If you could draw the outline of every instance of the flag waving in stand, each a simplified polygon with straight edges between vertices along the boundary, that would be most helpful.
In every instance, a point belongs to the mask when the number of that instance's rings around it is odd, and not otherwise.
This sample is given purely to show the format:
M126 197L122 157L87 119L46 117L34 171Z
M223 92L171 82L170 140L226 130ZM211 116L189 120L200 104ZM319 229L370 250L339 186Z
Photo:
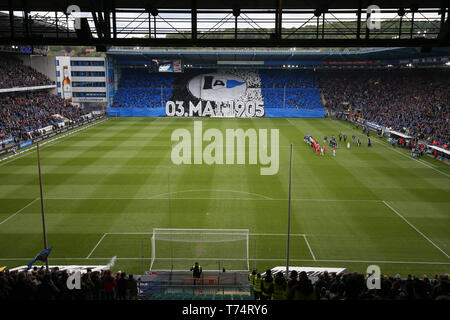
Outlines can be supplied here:
M45 262L53 247L53 246L46 249L45 249L38 254L28 265L28 269L30 269L34 263L38 260L40 261L44 261Z

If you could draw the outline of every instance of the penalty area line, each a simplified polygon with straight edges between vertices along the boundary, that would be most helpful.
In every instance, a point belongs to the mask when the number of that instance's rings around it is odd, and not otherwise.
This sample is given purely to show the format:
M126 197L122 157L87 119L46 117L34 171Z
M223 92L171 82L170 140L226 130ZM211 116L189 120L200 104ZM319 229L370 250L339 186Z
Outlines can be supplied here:
M91 251L86 258L87 259L89 259L92 254L103 240L108 233L104 233L103 235L92 250Z
M424 238L431 244L436 248L448 258L450 258L448 254L437 245L430 239L417 228L404 217L396 210L390 205L385 201L382 201L387 207L403 220L412 228Z
M35 201L39 200L39 198L36 198L33 200L25 206L8 217L1 222L0 221L0 225L4 224L6 222L11 219L18 214L28 207L32 205Z
M314 261L318 261L317 260L314 254L308 241L306 235L303 235L305 241L307 245L311 255Z

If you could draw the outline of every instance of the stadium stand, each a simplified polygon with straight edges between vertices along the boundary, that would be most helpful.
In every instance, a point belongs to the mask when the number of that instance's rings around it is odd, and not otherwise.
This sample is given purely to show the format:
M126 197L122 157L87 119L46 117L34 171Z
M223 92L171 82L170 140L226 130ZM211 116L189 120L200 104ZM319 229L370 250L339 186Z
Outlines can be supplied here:
M133 276L122 272L114 274L109 270L100 272L96 271L84 273L81 279L81 290L68 290L66 284L67 280L71 273L54 269L47 272L43 269L35 267L29 271L0 271L0 301L17 300L133 300L138 299L157 300L248 300L255 297L245 294L196 294L181 292L174 292L168 293L156 292L149 296L139 296L139 284ZM303 271L298 276L295 271L286 282L286 290L283 299L292 300L450 300L450 284L448 274L442 275L436 275L430 278L424 274L421 278L409 275L404 280L398 274L393 277L381 275L381 289L367 289L366 283L367 277L360 273L350 273L339 275L323 273L313 283Z
M237 76L246 81L247 89L245 95L235 101L264 101L265 107L274 109L291 108L318 109L316 116L323 116L323 106L317 86L317 81L312 71L298 70L293 71L287 70L244 70L223 69L219 70L201 70L201 73L218 72ZM115 94L113 107L126 108L164 108L167 100L173 100L194 101L193 97L183 87L189 78L193 78L200 71L186 71L183 75L163 73L152 73L147 69L136 69L131 68L123 70L118 89ZM278 115L278 110L270 110L271 114Z
M262 94L264 98L264 103L266 108L294 108L298 107L311 109L323 107L317 85L316 77L312 71L300 70L260 70Z
M148 69L124 69L121 76L118 90L115 94L113 107L128 108L147 108L164 107L167 100L169 100L172 95L172 86L175 78L172 74L156 73L150 73Z
M52 81L48 77L41 73L28 66L25 66L19 59L15 58L11 55L7 56L1 55L0 58L0 89L8 88L36 86L52 84Z
M318 71L320 89L326 101L326 106L336 111L360 110L360 117L364 119L393 129L398 131L440 146L448 145L450 141L449 111L450 93L448 89L450 85L450 70L442 69L401 69L391 70L387 69L377 70L368 69L363 72L359 70Z
M49 126L55 125L65 119L76 121L80 120L85 113L82 108L76 107L56 96L43 91L37 92L12 94L4 95L0 95L0 138L13 138L16 143L30 139L30 133L36 130Z

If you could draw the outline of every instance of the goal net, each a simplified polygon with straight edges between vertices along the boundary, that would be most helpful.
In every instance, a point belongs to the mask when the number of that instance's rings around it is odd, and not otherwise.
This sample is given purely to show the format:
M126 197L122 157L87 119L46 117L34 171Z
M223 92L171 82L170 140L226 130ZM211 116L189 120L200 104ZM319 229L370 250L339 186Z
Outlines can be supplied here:
M188 270L195 262L199 262L203 270L221 270L224 268L227 270L249 270L249 229L184 229L154 228L151 241L152 249L150 270Z

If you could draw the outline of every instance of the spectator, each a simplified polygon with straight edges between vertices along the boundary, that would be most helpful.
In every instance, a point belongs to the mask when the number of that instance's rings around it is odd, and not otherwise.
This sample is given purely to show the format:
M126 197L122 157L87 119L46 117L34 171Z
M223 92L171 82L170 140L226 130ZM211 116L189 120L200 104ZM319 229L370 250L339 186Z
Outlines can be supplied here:
M25 66L21 60L11 57L11 55L6 56L4 55L0 55L0 89L8 88L21 87L35 86L48 85L53 83L48 77L41 73L28 66Z
M118 300L126 300L127 298L128 283L128 279L126 279L126 273L122 272L118 281L117 282L117 296Z
M112 272L108 270L105 274L103 278L103 286L106 300L113 300L115 299L114 292L115 294L116 280L112 275Z
M137 282L134 278L133 274L131 274L129 275L128 284L128 299L131 300L136 300L138 295L138 287Z

